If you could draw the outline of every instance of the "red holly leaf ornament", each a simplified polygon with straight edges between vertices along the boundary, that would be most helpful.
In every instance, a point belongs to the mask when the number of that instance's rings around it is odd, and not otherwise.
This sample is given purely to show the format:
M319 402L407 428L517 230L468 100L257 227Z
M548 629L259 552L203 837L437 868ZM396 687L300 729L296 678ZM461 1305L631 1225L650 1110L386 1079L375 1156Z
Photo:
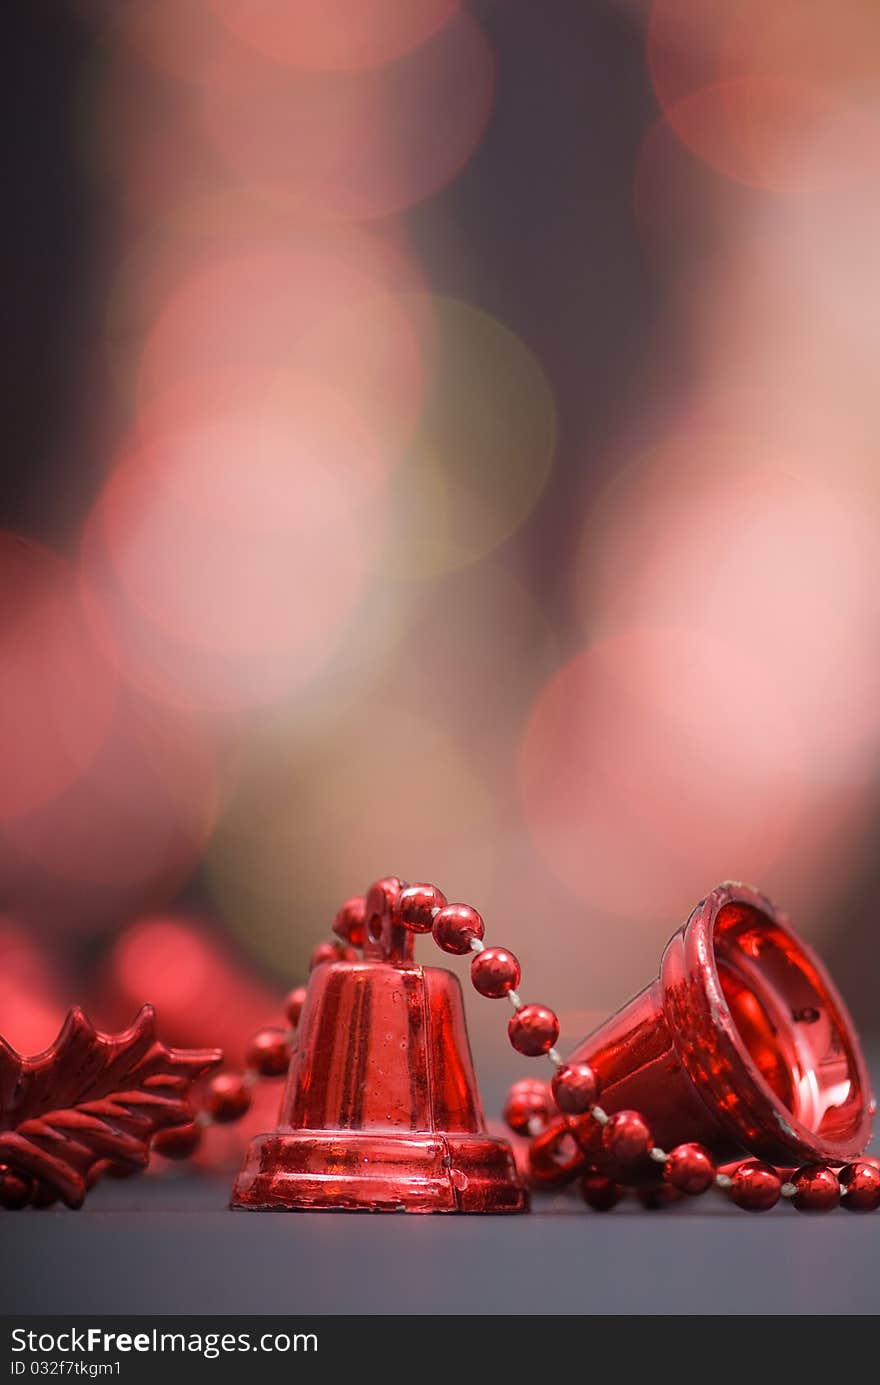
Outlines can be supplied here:
M6 1166L5 1177L32 1191L32 1200L45 1203L59 1197L70 1207L80 1207L100 1163L108 1162L134 1169L147 1165L151 1140L158 1130L187 1123L193 1119L188 1099L191 1084L223 1059L220 1050L172 1050L156 1039L154 1008L146 1004L128 1029L114 1036L97 1032L79 1008L71 1010L54 1045L30 1059L19 1054L0 1036L0 1166Z

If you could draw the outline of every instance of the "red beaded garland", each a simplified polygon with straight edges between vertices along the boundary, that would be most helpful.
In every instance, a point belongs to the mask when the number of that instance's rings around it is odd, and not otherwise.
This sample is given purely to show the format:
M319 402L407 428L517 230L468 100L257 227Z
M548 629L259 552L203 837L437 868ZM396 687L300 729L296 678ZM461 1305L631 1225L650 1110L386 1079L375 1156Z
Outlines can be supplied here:
M286 1074L290 1063L291 1046L285 1031L279 1028L267 1027L254 1034L249 1042L246 1053L246 1066L265 1077L278 1077Z
M652 1138L651 1133L644 1119L637 1111L623 1110L610 1117L602 1129L602 1142L604 1147L614 1160L624 1168L629 1168L647 1155L652 1146Z
M484 923L478 912L469 906L462 904L445 905L433 920L433 934L435 942L446 952L456 955L463 955L469 952L471 940L475 938L481 940L484 934Z
M713 1185L715 1174L715 1167L712 1159L705 1147L697 1143L684 1143L671 1150L664 1165L664 1180L684 1195L701 1195Z
M402 891L392 907L392 919L417 933L426 933L432 930L434 923L434 911L442 909L447 905L447 898L435 885L415 884L408 886Z
M584 1115L596 1102L598 1095L598 1080L592 1068L587 1063L565 1064L555 1074L551 1083L551 1090L557 1107L564 1115Z
M625 1189L615 1181L595 1170L590 1170L580 1179L579 1188L584 1201L595 1211L604 1212L611 1210L625 1196Z
M641 1204L648 1210L660 1210L674 1203L682 1200L683 1194L679 1189L667 1182L641 1186L636 1189L636 1195Z
M292 1028L297 1028L307 992L306 987L302 986L290 991L285 1000L283 1008L286 1019Z
M159 1131L152 1141L152 1149L169 1159L184 1159L190 1157L200 1145L202 1137L202 1128L197 1122L190 1123Z
M335 917L332 927L333 932L345 942L357 947L363 946L365 935L366 902L363 896L351 898L345 902Z
M875 1164L865 1160L853 1161L842 1169L838 1176L842 1196L841 1205L849 1211L873 1211L880 1207L880 1171Z
M745 1210L757 1212L768 1210L778 1202L781 1191L781 1179L770 1165L758 1160L750 1160L742 1163L736 1168L731 1176L730 1196L737 1206Z
M552 1113L553 1105L548 1084L539 1079L525 1078L514 1083L510 1088L503 1115L506 1123L516 1133L526 1135L531 1133L530 1126L533 1119L546 1123Z
M314 948L310 958L309 969L310 971L327 962L352 961L359 960L359 955L355 949L340 943L322 942Z
M795 1171L789 1180L796 1190L790 1201L798 1211L822 1212L831 1210L840 1204L840 1187L837 1176L833 1170L822 1164L808 1164Z
M211 1079L208 1085L207 1109L217 1123L227 1123L236 1121L247 1112L251 1103L251 1095L248 1086L240 1075L221 1073Z
M515 1050L525 1056L539 1056L545 1054L552 1048L559 1036L559 1022L554 1012L545 1006L538 1004L528 1004L518 1009L509 1021L508 1030L509 1039Z
M476 991L487 998L500 999L506 996L519 985L521 977L521 968L517 958L504 948L493 947L475 955L471 964L471 978Z

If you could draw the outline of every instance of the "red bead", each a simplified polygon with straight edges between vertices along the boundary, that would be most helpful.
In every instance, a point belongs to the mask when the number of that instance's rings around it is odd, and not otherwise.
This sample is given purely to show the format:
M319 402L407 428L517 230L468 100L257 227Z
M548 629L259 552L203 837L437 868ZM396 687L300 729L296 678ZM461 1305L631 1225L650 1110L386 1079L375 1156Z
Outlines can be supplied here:
M327 941L318 944L312 951L309 966L310 971L327 962L352 961L359 961L359 955L354 948Z
M839 1174L843 1208L853 1211L873 1211L880 1207L880 1172L875 1163L870 1163L866 1160L858 1160L844 1167Z
M509 1021L508 1030L509 1039L515 1050L525 1056L539 1056L545 1054L552 1048L559 1036L559 1022L553 1011L546 1007L538 1004L528 1004L519 1009Z
M447 904L446 896L434 885L415 884L406 887L400 894L392 907L392 920L417 933L426 933L431 931L434 925L434 910L442 910Z
M478 993L488 998L503 998L518 987L521 977L520 964L515 956L504 948L493 947L475 955L471 964L471 980Z
M325 941L318 944L312 951L309 964L310 971L327 962L338 961L338 957L337 944Z
M229 1123L240 1119L249 1109L251 1102L251 1095L249 1087L240 1075L221 1073L211 1079L208 1085L208 1093L207 1108L214 1120L219 1123Z
M186 1124L162 1130L153 1138L152 1149L169 1159L185 1159L191 1156L200 1145L202 1137L202 1128L197 1122L191 1122Z
M249 1042L246 1054L246 1066L265 1077L278 1077L286 1074L290 1063L291 1046L285 1031L279 1028L267 1027L254 1034Z
M291 1027L295 1029L298 1024L306 996L306 987L302 986L290 991L284 1002L284 1014Z
M704 1146L696 1143L685 1143L674 1148L669 1154L664 1167L664 1178L666 1182L680 1192L689 1195L699 1195L708 1190L714 1182L715 1168L712 1158Z
M357 947L363 946L365 934L366 901L363 896L351 898L345 902L335 917L332 927L334 933L345 942Z
M750 1160L744 1162L737 1167L731 1176L730 1197L743 1210L758 1212L769 1210L778 1202L781 1190L781 1179L770 1165L758 1160Z
M801 1167L792 1174L789 1180L797 1190L790 1200L797 1210L819 1212L829 1211L837 1207L840 1201L840 1186L837 1176L833 1170L822 1164L809 1164Z
M557 1108L565 1115L580 1115L586 1113L596 1102L598 1094L598 1081L592 1068L587 1063L565 1064L552 1078L551 1089Z
M478 912L469 906L461 904L453 904L444 906L433 921L433 935L436 942L441 949L455 955L465 955L470 949L470 943L473 938L482 939L484 934L484 923Z
M647 1155L653 1144L651 1133L643 1117L637 1111L623 1110L610 1117L602 1129L602 1143L607 1152L623 1169L628 1170Z
M594 1210L601 1212L609 1211L618 1204L625 1195L625 1188L611 1179L595 1170L591 1170L582 1177L579 1184L582 1197L587 1204Z
M22 1177L3 1164L0 1168L0 1206L8 1210L18 1210L26 1206L31 1197L33 1186L32 1180Z
M677 1188L666 1182L637 1187L636 1195L641 1204L648 1210L660 1210L682 1199L683 1195Z
M545 1125L552 1112L553 1105L548 1084L538 1079L525 1078L516 1082L510 1087L504 1111L504 1120L514 1132L525 1135L532 1133L531 1122L537 1120Z

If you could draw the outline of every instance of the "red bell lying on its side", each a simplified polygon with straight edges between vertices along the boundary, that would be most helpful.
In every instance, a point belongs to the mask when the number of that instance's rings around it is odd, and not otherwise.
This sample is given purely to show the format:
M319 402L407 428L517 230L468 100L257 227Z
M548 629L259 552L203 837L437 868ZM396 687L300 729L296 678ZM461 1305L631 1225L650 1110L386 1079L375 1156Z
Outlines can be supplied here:
M277 1131L254 1140L233 1189L232 1207L261 1210L347 1209L422 1212L519 1212L527 1209L527 1196L517 1178L510 1145L486 1133L466 1032L458 978L446 970L419 966L412 961L414 934L391 920L390 909L401 883L386 879L368 897L363 960L326 962L312 972L301 1016Z
M664 1150L692 1140L706 1145L719 1163L748 1153L785 1168L812 1162L842 1164L860 1155L869 1143L875 1106L858 1038L841 997L820 961L794 934L785 917L765 897L741 884L720 885L697 907L663 952L659 977L571 1053L569 1061L589 1063L599 1079L599 1104L610 1114L625 1109L637 1110L647 1120L654 1142ZM556 1118L532 1141L531 1157L537 1183L564 1181L587 1162L603 1165L601 1129L591 1116ZM566 1132L574 1134L579 1150L565 1154Z

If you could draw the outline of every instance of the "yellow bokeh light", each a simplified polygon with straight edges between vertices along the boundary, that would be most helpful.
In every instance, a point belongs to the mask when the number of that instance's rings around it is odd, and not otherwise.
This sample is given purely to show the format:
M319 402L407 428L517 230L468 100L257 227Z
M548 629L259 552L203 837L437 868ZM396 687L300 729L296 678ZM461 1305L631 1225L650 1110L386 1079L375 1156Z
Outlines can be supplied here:
M487 896L492 876L496 835L493 797L465 753L445 729L401 705L369 703L322 739L289 732L286 739L270 736L255 740L242 755L229 807L207 854L206 871L210 891L224 918L251 950L289 975L301 974L316 940L326 931L342 899L367 888L373 879L397 871L413 878L441 879L465 898Z
M425 375L429 382L420 425L407 456L392 480L393 535L386 558L392 572L403 577L423 580L468 564L494 550L524 522L541 496L551 470L556 436L556 412L552 390L536 357L512 331L484 312L454 299L435 298L422 320L430 323L424 344Z

